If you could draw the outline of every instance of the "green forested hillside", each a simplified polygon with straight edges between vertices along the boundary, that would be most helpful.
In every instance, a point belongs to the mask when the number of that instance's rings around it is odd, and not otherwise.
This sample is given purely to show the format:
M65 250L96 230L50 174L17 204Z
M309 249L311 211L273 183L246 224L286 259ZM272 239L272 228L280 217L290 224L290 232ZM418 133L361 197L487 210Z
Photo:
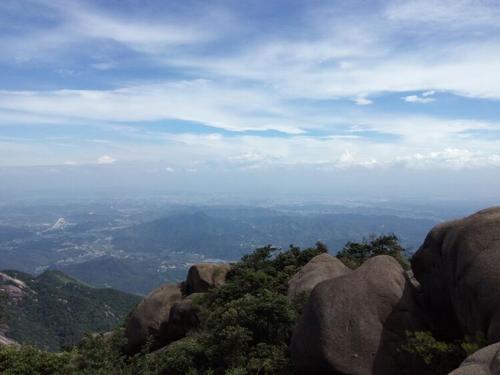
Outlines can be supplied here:
M25 283L27 287L22 292L22 298L14 297L4 293L1 302L4 313L4 320L8 327L8 336L22 344L32 344L48 350L57 350L62 347L75 344L82 338L85 332L103 332L111 329L121 322L134 305L139 301L141 297L110 289L94 289L58 271L47 271L36 277L16 271L7 271L3 273Z
M109 256L104 256L81 263L55 266L65 273L85 282L95 287L104 287L116 289L136 294L146 294L162 284L169 282L176 282L184 277L186 272L186 268L173 268L164 273L158 273L158 260L153 260L130 259L126 258L122 259Z

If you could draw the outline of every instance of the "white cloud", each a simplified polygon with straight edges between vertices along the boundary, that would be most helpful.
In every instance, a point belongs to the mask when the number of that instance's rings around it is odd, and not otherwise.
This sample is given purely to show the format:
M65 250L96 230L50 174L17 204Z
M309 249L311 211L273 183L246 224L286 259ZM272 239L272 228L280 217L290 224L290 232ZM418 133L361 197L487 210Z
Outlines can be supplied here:
M436 167L458 169L482 167L500 167L500 154L496 153L492 154L477 152L465 149L444 148L446 149L424 153L417 153L396 158L394 161L395 165L399 162L407 166L415 168L421 168Z
M68 159L86 165L95 161L86 159L87 154L101 155L98 163L110 163L120 159L120 165L136 161L162 164L157 170L168 172L220 168L230 170L268 168L297 167L304 166L323 169L360 167L369 168L383 168L387 167L455 169L487 167L500 167L500 140L492 138L478 139L464 136L464 132L471 130L500 129L500 124L474 121L436 119L429 117L371 117L343 120L352 123L362 123L350 131L351 136L332 136L320 137L301 135L292 135L285 137L264 137L243 134L237 135L180 133L141 133L136 130L132 134L122 133L121 137L129 135L127 142L103 144L94 142L75 144L70 147L51 140L34 144L19 140L0 141L0 165L26 165L41 164L64 164ZM371 132L389 133L399 137L396 141L379 141L363 135Z
M417 25L425 24L429 27L436 27L458 29L480 27L498 27L498 19L500 16L500 9L495 1L455 0L441 0L437 2L433 0L408 0L404 1L389 1L385 14L389 19L402 22L406 25L419 24Z
M162 21L142 19L133 15L126 17L92 8L85 2L40 2L60 15L62 24L52 29L37 30L33 33L0 40L4 58L17 55L35 59L42 55L53 56L58 63L67 50L97 40L110 40L142 53L152 62L202 77L209 77L218 82L232 82L229 91L239 84L243 86L251 82L254 88L260 85L261 93L272 91L281 98L331 99L338 98L360 98L353 100L358 104L367 104L366 96L389 92L421 91L430 88L465 96L500 100L500 81L494 78L500 69L500 46L499 29L500 7L489 1L436 1L424 0L420 1L387 1L382 9L374 5L369 11L335 6L331 9L325 5L305 13L300 21L303 32L300 38L293 35L263 38L257 33L248 35L244 47L224 38L228 35L235 35L246 27L249 21L241 15L220 15L224 12L202 10L204 17L192 17L188 20L166 18ZM206 41L228 44L229 50L221 53L207 53ZM416 41L409 51L398 48L407 36ZM458 30L463 32L463 38L451 40L445 36ZM108 63L99 61L91 64L96 68L109 68ZM19 55L11 49L19 49Z
M363 96L359 96L355 98L354 101L357 105L368 105L373 104L373 101Z
M281 33L263 39L245 17L240 18L246 38L244 45L235 44L239 24L228 32L226 22L212 22L219 16L212 14L182 22L166 17L164 22L108 13L91 7L84 2L44 1L61 19L53 28L33 29L25 34L1 38L2 61L12 56L23 61L49 57L62 66L72 66L72 61L64 59L83 46L91 49L102 42L123 46L140 55L139 62L170 73L180 72L186 79L143 83L132 77L120 83L118 78L98 83L105 89L0 90L0 125L98 126L127 137L128 142L93 146L91 155L102 155L98 162L128 161L134 154L148 160L172 160L172 170L187 170L178 167L182 162L203 161L253 168L271 165L383 166L388 164L461 166L497 164L498 140L482 140L463 136L467 130L499 130L500 125L494 122L420 117L407 113L395 115L380 112L378 105L338 111L333 100L344 99L362 106L372 105L372 98L394 93L398 96L415 93L402 98L405 102L423 104L435 101L436 93L500 100L500 63L499 10L487 1L422 1L388 1L385 8L356 9L346 17L341 6L329 12L320 9L302 14L300 36ZM34 161L65 163L62 157L82 163L95 162L80 156L87 154L82 145L74 145L74 154L68 153L69 145L29 144L4 139L0 153L0 163L26 163L28 153ZM183 134L143 130L138 123L164 120L183 120L217 127L211 135ZM242 135L225 138L218 129L240 132L247 130L276 130L289 134L286 138L267 138ZM114 58L97 54L88 65L94 69L112 69ZM326 106L306 107L321 100L332 101L332 109ZM308 130L318 130L327 136L306 136ZM393 140L370 139L370 131ZM408 37L415 42L411 48L400 48ZM141 144L149 140L164 143L159 146ZM362 131L344 130L357 123ZM408 105L404 109L411 112L416 107ZM207 41L216 43L217 48L211 48Z
M432 102L436 100L434 98L426 97L421 97L417 95L408 95L410 96L406 96L402 97L403 100L410 103L417 103L424 104Z
M222 15L203 6L191 12L190 19L177 19L168 15L158 19L142 19L134 14L123 15L118 12L111 13L93 6L87 1L33 0L30 5L30 12L48 23L39 29L30 25L14 36L0 35L0 46L3 51L0 60L14 60L18 62L32 62L36 63L40 60L54 62L59 66L62 58L67 57L69 51L86 48L97 42L113 42L127 47L132 50L152 56L157 55L162 56L172 52L176 48L189 46L209 41L224 31L222 28L226 21ZM109 69L113 64L98 62L90 65L96 69ZM87 54L91 57L99 56L94 49ZM100 49L98 53L106 53L109 43L105 48ZM25 12L21 5L19 11ZM198 22L191 22L194 18Z
M153 121L169 119L177 119L198 122L225 129L238 131L247 130L267 130L271 129L293 134L297 134L302 132L297 123L290 115L289 111L276 96L261 89L247 89L236 87L227 87L219 83L205 80L167 82L156 84L125 87L113 90L71 90L14 92L10 91L0 91L0 108L17 113L69 119L73 121L80 120L90 120L96 122L108 122Z
M116 162L116 159L109 155L101 155L97 160L97 164L112 164Z

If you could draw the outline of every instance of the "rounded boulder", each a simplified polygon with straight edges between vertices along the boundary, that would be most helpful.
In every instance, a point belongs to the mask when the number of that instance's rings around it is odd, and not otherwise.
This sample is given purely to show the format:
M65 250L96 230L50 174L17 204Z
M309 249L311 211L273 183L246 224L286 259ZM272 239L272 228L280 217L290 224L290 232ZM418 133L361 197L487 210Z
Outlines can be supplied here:
M347 267L337 258L327 253L323 253L314 257L297 273L288 281L288 296L291 300L300 296L300 295L309 294L316 285L323 281L344 275L352 271Z
M170 315L171 308L176 302L181 300L182 296L180 285L172 285L164 285L156 289L144 298L137 306L127 320L124 333L127 340L125 351L130 354L137 352L151 337L153 347L157 346L161 340L160 335L160 328L167 323Z
M321 282L313 290L302 315L294 331L290 349L299 374L354 374L358 375L379 374L389 375L396 374L415 374L411 360L399 349L406 339L406 331L420 330L419 313L414 294L414 290L405 272L397 261L391 257L382 255L369 259L356 270L339 277Z
M500 343L495 343L479 350L471 355L461 364L459 368L451 372L449 375L500 375Z
M416 278L420 282L426 307L430 314L434 323L433 330L443 336L449 338L460 338L464 336L482 334L490 344L500 341L500 293L496 293L500 288L500 206L480 211L466 218L445 223L434 227L412 259L412 268Z
M184 285L186 295L194 293L203 293L207 292L211 289L219 286L225 283L227 273L230 271L232 265L223 263L203 263L191 266L188 273L186 281Z

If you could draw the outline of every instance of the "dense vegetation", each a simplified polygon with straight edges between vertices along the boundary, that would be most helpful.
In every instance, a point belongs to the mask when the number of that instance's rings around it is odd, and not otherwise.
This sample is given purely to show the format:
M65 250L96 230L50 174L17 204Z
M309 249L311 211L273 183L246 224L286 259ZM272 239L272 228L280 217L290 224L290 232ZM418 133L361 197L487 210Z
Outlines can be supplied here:
M426 370L426 374L431 375L438 375L447 374L459 366L464 359L481 348L487 345L486 339L479 334L474 337L466 337L462 340L446 341L436 339L431 332L427 331L407 332L408 342L400 349L412 354L424 363Z
M290 301L287 297L287 282L295 273L313 257L327 250L320 243L316 247L301 251L298 247L291 247L288 251L275 254L276 249L268 246L257 250L252 254L244 256L229 274L227 283L215 291L209 300L204 302L202 313L202 325L196 333L169 346L160 359L164 371L169 374L204 373L209 372L235 374L255 373L266 374L288 374L292 371L287 349L293 326L300 312L300 304Z
M242 258L228 274L226 283L209 294L195 299L200 315L200 325L186 337L150 354L147 344L141 353L129 358L122 351L124 340L122 332L118 327L112 335L88 335L76 346L61 353L48 353L29 347L0 349L0 372L10 375L25 374L179 374L203 375L214 374L233 375L256 374L293 374L294 368L289 356L288 347L293 327L301 311L304 300L290 301L287 297L288 280L313 257L328 250L319 242L316 247L303 250L292 246L286 251L280 251L270 246L263 247ZM412 353L427 365L429 374L442 374L455 367L468 354L481 346L478 340L466 340L453 343L438 341L428 332L408 333L408 343L400 349ZM408 263L404 256L404 250L399 244L397 237L390 235L370 239L361 243L348 243L337 256L354 269L370 257L383 254L393 256L406 268Z
M140 297L110 289L94 289L73 279L58 271L47 271L37 277L14 271L7 271L9 275L25 282L29 289L23 298L16 302L2 303L9 336L20 343L27 344L32 344L48 350L58 350L65 346L71 346L80 341L87 331L101 332L113 329L118 324L122 321L134 305L140 301Z
M219 288L208 298L203 298L196 301L200 305L201 326L185 338L170 345L165 349L152 354L140 354L130 359L120 353L124 341L118 329L110 340L101 336L88 336L77 346L63 353L51 354L26 347L20 349L6 348L0 350L0 370L7 374L62 374L67 373L80 374L162 374L243 374L250 373L273 374L288 374L293 372L287 348L294 323L300 312L301 305L290 300L286 297L288 280L314 256L326 251L325 247L319 244L314 248L302 250L294 246L282 253L269 246L258 249L254 253L244 256L229 274L225 285Z
M361 243L348 242L341 251L337 253L337 257L347 266L353 269L357 268L369 258L379 255L388 255L394 257L406 271L410 268L405 249L401 245L397 236L390 234L363 240Z

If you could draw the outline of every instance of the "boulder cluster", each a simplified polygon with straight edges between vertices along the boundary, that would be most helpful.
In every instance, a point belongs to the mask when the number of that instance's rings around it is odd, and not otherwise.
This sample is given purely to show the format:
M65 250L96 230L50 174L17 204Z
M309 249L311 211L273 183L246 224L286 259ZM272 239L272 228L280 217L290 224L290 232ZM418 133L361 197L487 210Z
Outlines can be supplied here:
M452 375L500 374L500 208L490 208L463 219L445 223L437 226L429 233L423 244L413 257L411 263L413 272L406 272L393 258L386 256L377 256L368 260L356 270L339 272L340 267L334 267L330 278L324 270L330 267L331 260L325 257L320 263L317 256L302 270L313 273L317 268L319 277L308 276L307 280L319 280L316 285L312 282L303 287L312 291L292 337L290 349L300 374L353 374L360 375L423 374L422 364L400 348L406 341L406 332L426 330L449 340L478 335L484 336L490 345L478 351L465 360ZM294 284L292 294L300 287Z
M178 284L167 284L156 289L144 298L129 316L125 326L125 336L127 340L125 352L129 354L137 353L145 344L149 344L151 349L158 349L185 336L187 332L198 324L198 310L194 302L196 298L223 284L231 266L227 264L202 263L190 267L186 280Z
M424 363L402 348L408 339L408 332L429 331L437 337L451 341L479 335L485 338L488 345L470 356L451 375L500 374L500 207L481 211L466 218L441 224L433 228L411 260L411 270L407 271L392 257L383 255L373 257L354 270L349 269L337 258L325 253L315 257L289 280L288 296L292 301L306 296L307 300L291 337L290 352L299 374L406 375L426 374ZM152 349L162 347L182 337L199 322L196 299L223 283L230 268L229 264L199 264L191 267L185 282L175 285L165 285L155 290L142 301L128 319L125 330L128 341L127 353L135 353L151 338Z

